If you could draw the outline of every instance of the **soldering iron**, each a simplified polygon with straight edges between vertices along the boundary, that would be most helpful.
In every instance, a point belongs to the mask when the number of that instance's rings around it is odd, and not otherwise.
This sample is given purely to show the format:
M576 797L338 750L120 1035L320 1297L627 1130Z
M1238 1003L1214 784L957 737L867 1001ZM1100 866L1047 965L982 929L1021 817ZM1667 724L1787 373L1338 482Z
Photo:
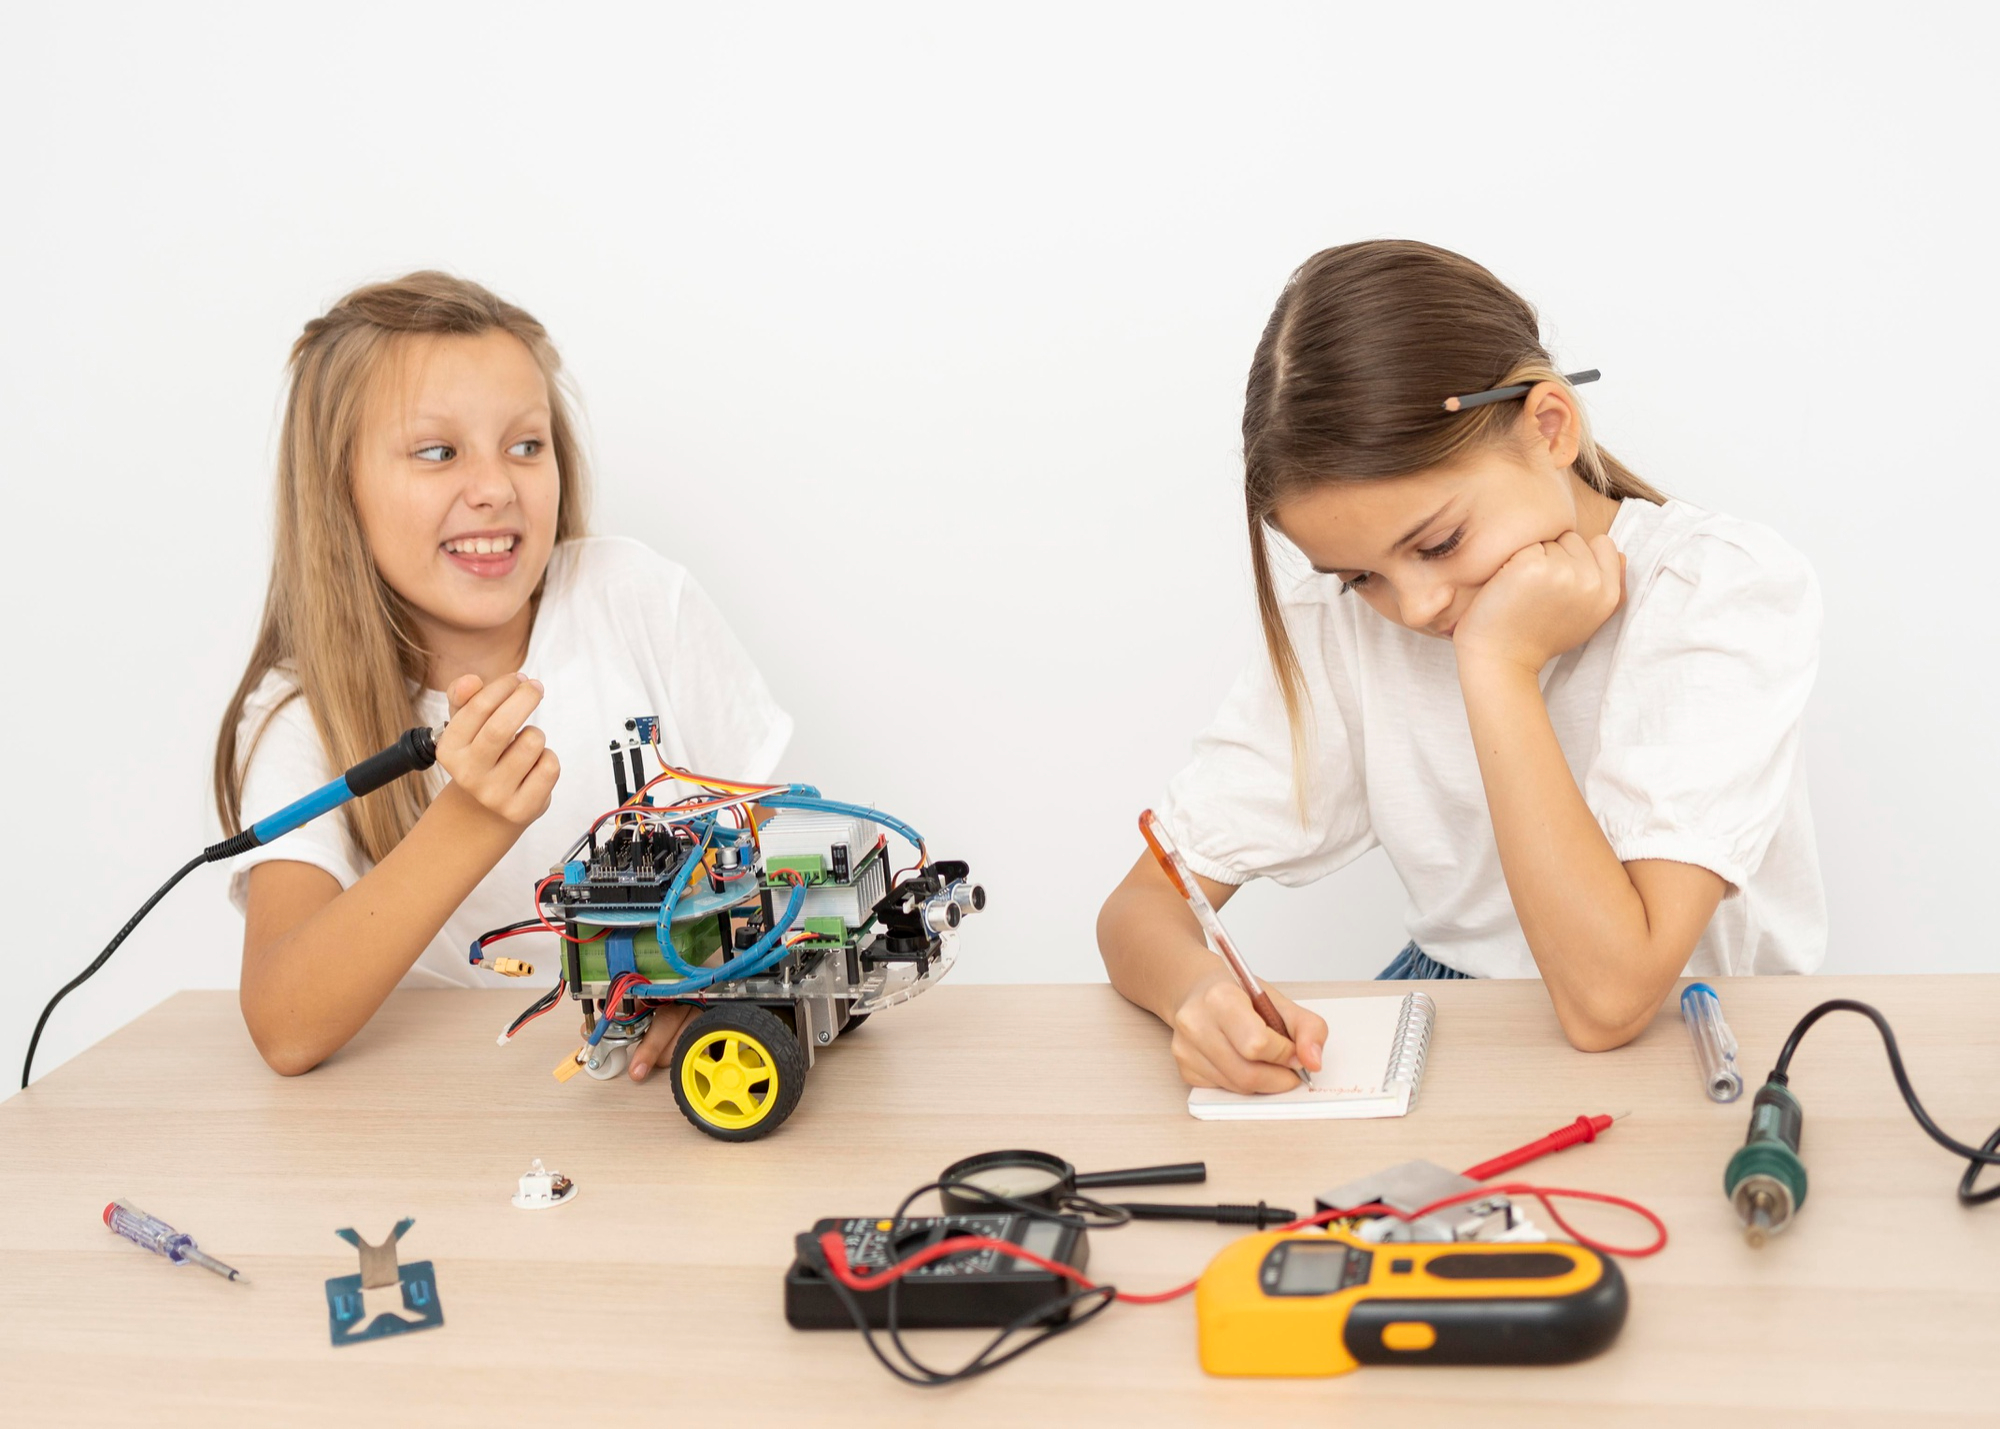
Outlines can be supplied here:
M1744 1226L1747 1243L1757 1247L1790 1224L1806 1198L1807 1177L1800 1151L1803 1109L1789 1085L1789 1066L1805 1033L1826 1014L1844 1009L1867 1017L1880 1033L1897 1087L1919 1125L1934 1141L1969 1163L1956 1192L1961 1203L1970 1206L2000 1199L2000 1183L1980 1191L1973 1190L1983 1167L2000 1165L2000 1128L1977 1149L1959 1142L1942 1131L1924 1110L1907 1076L1894 1035L1885 1017L1871 1005L1851 999L1833 999L1812 1008L1793 1029L1763 1087L1754 1098L1746 1142L1733 1155L1725 1170L1724 1189Z
M232 858L268 843L341 806L410 773L426 770L435 765L438 732L422 726L407 730L396 742L352 767L329 783L234 835L207 848L176 871L130 918L93 962L52 997L36 1022L28 1047L21 1082L22 1089L29 1085L33 1058L46 1023L57 1004L103 966L137 925L186 875L202 865Z

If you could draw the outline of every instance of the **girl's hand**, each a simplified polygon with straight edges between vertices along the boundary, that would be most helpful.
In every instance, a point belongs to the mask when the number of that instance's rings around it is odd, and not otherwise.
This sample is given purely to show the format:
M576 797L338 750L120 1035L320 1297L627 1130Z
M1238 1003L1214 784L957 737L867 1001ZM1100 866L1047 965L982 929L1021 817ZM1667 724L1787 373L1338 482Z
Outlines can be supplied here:
M643 1082L655 1066L669 1058L682 1031L699 1009L687 1004L668 1004L655 1009L647 1032L632 1051L627 1073L634 1082Z
M452 715L437 745L438 763L445 768L454 785L477 801L484 809L520 831L546 811L560 771L556 755L547 748L543 732L524 723L543 697L541 683L512 674L485 685L478 676L469 674L454 682L447 694Z
M1586 539L1572 530L1552 542L1534 544L1515 554L1479 591L1451 634L1458 661L1496 659L1521 666L1536 675L1554 657L1584 642L1608 620L1623 601L1625 558L1606 534Z
M1172 1051L1183 1079L1191 1086L1220 1088L1241 1093L1278 1093L1300 1086L1293 1059L1310 1071L1319 1070L1327 1029L1323 1020L1267 985L1266 989L1292 1036L1283 1038L1265 1024L1226 966L1194 983L1172 1019Z

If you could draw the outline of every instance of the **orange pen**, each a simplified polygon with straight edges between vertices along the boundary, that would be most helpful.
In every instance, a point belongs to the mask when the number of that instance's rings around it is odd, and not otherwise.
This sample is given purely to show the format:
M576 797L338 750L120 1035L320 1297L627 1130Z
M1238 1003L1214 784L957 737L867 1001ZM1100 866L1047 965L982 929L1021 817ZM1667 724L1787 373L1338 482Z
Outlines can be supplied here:
M1272 1001L1237 950L1214 910L1154 811L1147 809L1139 816L1139 828L1150 851L1165 874L1190 907L1202 929L1226 961L1264 1023L1288 1041L1293 1037ZM1294 1068L1303 1083L1310 1084L1310 1078L1303 1068Z

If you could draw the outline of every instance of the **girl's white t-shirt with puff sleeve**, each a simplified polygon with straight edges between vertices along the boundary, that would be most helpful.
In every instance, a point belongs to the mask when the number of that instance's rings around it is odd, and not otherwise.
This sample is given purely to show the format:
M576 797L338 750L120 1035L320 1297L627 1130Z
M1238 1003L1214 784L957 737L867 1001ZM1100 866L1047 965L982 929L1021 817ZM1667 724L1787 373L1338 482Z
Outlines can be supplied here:
M1697 975L1810 972L1824 959L1827 915L1800 749L1802 713L1817 670L1821 616L1819 586L1807 561L1769 529L1679 502L1624 500L1608 533L1627 558L1625 603L1586 643L1550 662L1540 677L1552 726L1585 800L1620 860L1660 859L1708 867L1729 885L1686 970ZM1295 887L1326 875L1379 844L1406 887L1408 934L1436 961L1476 977L1538 976L1505 884L1450 643L1394 624L1324 577L1303 582L1284 610L1311 697L1314 767L1304 824L1293 795L1290 736L1281 699L1266 659L1253 659L1169 791L1162 813L1194 870L1226 884L1265 876Z
M401 982L404 987L495 986L510 982L469 964L470 942L480 933L533 915L533 887L597 816L617 803L609 762L609 743L626 738L625 720L643 714L661 718L660 749L671 763L716 777L761 780L770 777L792 733L792 719L776 705L756 667L708 597L682 567L636 541L619 537L586 537L558 544L552 556L522 672L543 682L545 697L529 721L543 730L562 767L549 808L520 838L445 924ZM238 733L242 748L262 729L244 776L243 811L247 823L261 818L336 777L305 700L292 697L293 683L281 670L269 673L247 702ZM249 869L265 861L296 861L320 867L349 888L371 867L336 811L233 861L229 893L239 911L246 906ZM544 962L555 952L555 937L537 933L496 944L494 953ZM417 720L438 727L449 710L444 693L426 689L417 696ZM445 784L438 767L428 774L434 792Z

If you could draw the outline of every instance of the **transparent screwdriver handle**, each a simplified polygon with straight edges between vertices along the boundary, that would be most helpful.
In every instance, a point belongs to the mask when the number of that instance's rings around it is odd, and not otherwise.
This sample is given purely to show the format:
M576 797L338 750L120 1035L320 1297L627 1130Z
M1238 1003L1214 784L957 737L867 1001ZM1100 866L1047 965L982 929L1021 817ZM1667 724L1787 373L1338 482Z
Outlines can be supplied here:
M1714 1101L1724 1103L1736 1100L1742 1092L1742 1079L1736 1068L1737 1042L1723 1018L1718 995L1705 983L1696 982L1685 989L1681 997L1681 1010L1692 1040L1696 1059L1706 1094Z
M125 1203L115 1201L107 1205L104 1214L105 1225L120 1235L178 1265L192 1263L232 1280L242 1279L237 1271L199 1250L192 1237L174 1230L171 1226Z

